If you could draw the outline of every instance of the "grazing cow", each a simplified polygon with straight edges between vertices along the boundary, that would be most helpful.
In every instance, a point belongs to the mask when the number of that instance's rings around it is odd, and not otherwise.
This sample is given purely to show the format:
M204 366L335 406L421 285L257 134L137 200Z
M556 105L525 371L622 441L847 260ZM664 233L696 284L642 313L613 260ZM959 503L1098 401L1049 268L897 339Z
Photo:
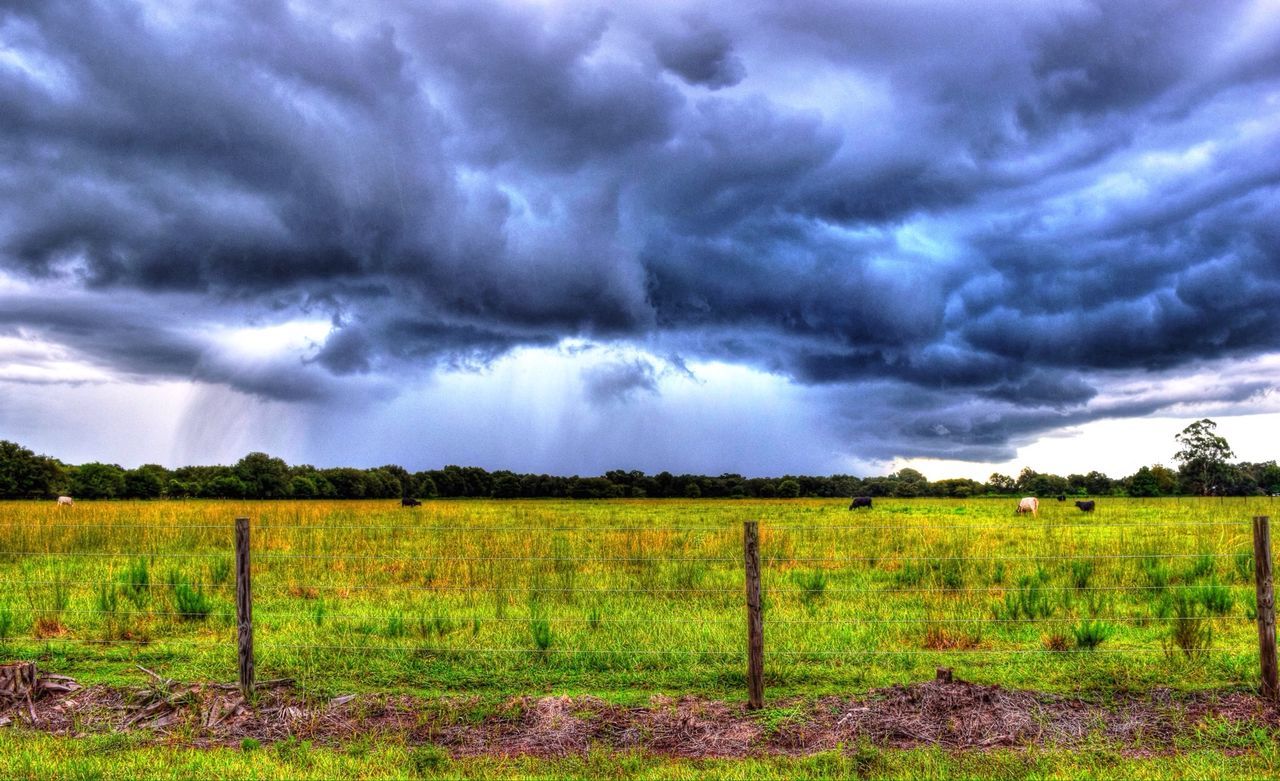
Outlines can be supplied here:
M1023 497L1019 503L1016 512L1017 514L1030 513L1034 516L1038 516L1038 499L1034 497Z
M858 508L872 508L872 497L861 496L859 497L854 497L848 509L851 510Z
M1075 506L1084 512L1093 512L1095 508L1095 500L1089 500L1087 501L1076 501Z
M60 506L73 506L74 502L72 498L68 496L58 496L57 499L57 504Z
M402 507L416 507L421 505L420 501L410 497L402 498Z
M1063 494L1059 494L1055 499L1059 502L1065 502L1066 498L1067 497Z

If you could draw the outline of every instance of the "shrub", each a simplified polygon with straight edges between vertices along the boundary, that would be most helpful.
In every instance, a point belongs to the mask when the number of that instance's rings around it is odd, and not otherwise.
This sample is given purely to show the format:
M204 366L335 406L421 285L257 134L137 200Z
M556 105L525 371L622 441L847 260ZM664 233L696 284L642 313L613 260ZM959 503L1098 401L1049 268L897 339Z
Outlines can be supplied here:
M122 592L137 610L144 610L149 604L151 595L149 570L145 559L141 558L126 566L120 577L120 587Z
M1075 626L1072 630L1077 648L1085 650L1092 650L1110 637L1114 632L1114 628L1102 621L1086 620Z
M550 623L546 618L536 616L530 618L529 627L530 631L535 647L540 651L546 651L553 645L553 632Z
M181 620L188 621L204 621L212 611L212 603L201 586L194 586L183 573L173 570L169 579L175 610Z
M1234 597L1229 587L1220 584L1215 577L1209 583L1198 586L1194 591L1195 600L1209 613L1218 616L1224 615L1230 612L1234 604Z
M1094 573L1095 566L1093 560L1084 560L1071 562L1071 581L1073 586L1077 589L1088 589L1091 578Z
M1171 626L1169 640L1172 648L1178 649L1188 658L1197 658L1206 654L1211 648L1213 641L1213 630L1211 622L1195 599L1186 593L1178 593L1171 601L1174 615L1170 617Z

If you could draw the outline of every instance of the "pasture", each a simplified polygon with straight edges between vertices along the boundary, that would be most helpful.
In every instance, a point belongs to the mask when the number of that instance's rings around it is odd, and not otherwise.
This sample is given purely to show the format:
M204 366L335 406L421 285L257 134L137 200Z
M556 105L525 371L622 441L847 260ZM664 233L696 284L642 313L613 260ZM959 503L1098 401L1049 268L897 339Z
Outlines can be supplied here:
M1042 500L1038 518L1014 514L1016 499L876 499L873 509L848 512L848 500L431 501L410 509L393 502L81 502L64 509L51 502L0 503L0 638L6 658L37 659L43 668L91 683L138 683L138 664L177 680L235 681L235 595L232 538L234 517L251 517L257 677L290 677L316 697L368 691L503 697L531 693L591 694L613 702L643 702L655 693L745 700L745 635L742 521L759 520L763 571L766 698L813 697L928 679L942 665L967 681L1058 692L1144 691L1160 685L1189 690L1256 686L1258 673L1250 518L1274 511L1272 499L1103 499L1089 515L1066 503Z

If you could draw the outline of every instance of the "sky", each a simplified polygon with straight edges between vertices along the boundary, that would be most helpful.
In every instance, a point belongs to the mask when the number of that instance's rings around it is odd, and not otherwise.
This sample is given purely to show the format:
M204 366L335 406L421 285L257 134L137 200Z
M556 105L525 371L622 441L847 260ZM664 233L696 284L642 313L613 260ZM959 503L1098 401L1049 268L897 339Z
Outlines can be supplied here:
M231 463L253 449L316 466L400 464L418 470L451 463L534 472L597 474L613 468L717 474L882 473L910 465L934 479L1020 470L1124 473L1172 459L1174 434L1199 417L1213 417L1242 460L1276 459L1280 430L1280 0L1045 2L1014 0L570 1L0 0L0 436L72 463Z

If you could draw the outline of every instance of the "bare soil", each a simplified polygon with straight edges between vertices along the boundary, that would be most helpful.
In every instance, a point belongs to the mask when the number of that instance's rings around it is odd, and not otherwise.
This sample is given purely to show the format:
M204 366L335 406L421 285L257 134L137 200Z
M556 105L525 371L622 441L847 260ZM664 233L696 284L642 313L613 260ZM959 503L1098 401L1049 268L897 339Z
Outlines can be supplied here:
M351 695L324 701L309 699L284 682L261 689L251 705L228 685L178 683L155 676L146 687L77 686L66 678L0 710L0 725L71 736L129 731L169 744L237 746L249 738L265 743L291 738L336 746L363 735L395 736L409 743L441 745L455 756L489 755L554 757L584 753L593 746L622 750L635 749L672 757L740 757L773 754L800 755L861 744L900 748L935 746L961 750L1040 746L1075 747L1100 740L1122 752L1161 753L1208 743L1221 747L1234 736L1280 736L1280 709L1247 692L1177 693L1163 689L1101 701L943 680L878 690L860 696L780 701L761 712L748 712L743 704L692 697L653 697L646 706L617 706L592 697L519 697L495 707L470 698L427 699L407 696Z

